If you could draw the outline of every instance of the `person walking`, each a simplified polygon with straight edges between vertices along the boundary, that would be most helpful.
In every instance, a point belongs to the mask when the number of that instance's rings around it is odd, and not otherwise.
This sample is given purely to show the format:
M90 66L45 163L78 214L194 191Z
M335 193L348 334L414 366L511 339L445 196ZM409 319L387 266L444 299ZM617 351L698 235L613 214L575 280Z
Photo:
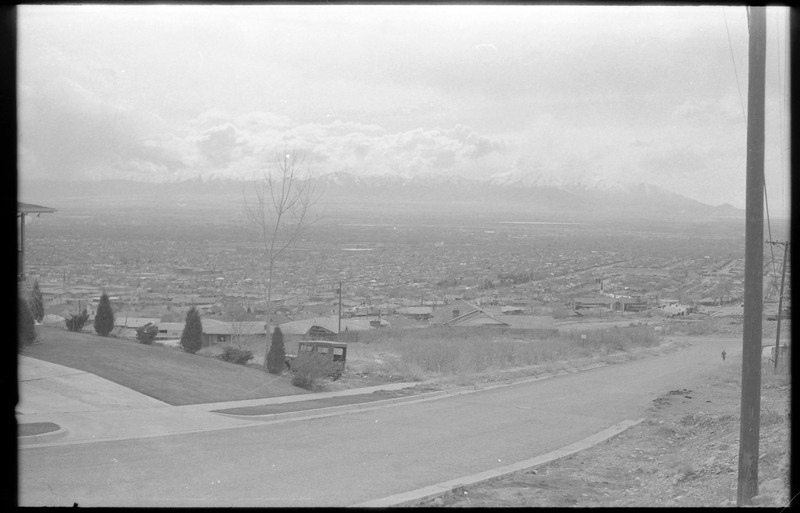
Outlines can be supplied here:
M723 361L725 361L726 357L726 352L724 349L721 354Z

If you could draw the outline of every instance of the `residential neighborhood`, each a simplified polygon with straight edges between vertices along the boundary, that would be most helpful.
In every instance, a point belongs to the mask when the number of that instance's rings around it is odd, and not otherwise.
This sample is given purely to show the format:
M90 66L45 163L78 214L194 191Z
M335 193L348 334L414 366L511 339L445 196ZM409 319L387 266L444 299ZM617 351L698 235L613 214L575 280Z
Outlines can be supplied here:
M554 229L534 236L519 229L436 231L406 226L400 236L353 226L351 235L371 238L374 242L343 243L327 238L306 238L289 259L279 262L271 307L271 326L279 325L294 337L306 336L313 325L329 334L354 337L357 332L395 326L492 326L521 333L551 333L558 319L605 312L633 313L656 309L669 318L722 307L741 308L744 259L727 244L707 245L700 254L691 247L700 240L683 240L680 252L653 252L664 243L643 237L624 251L605 236L585 236L559 247L551 243L560 237ZM101 294L107 293L114 309L119 337L135 337L135 330L148 322L159 326L158 340L178 339L186 312L193 306L203 315L204 344L229 343L239 335L267 336L267 310L263 264L257 245L233 236L211 243L204 240L171 241L162 236L118 240L103 236L70 237L60 230L66 220L53 217L28 228L27 275L39 281L51 326L86 307L92 320ZM773 260L765 260L765 296L776 299L779 276Z

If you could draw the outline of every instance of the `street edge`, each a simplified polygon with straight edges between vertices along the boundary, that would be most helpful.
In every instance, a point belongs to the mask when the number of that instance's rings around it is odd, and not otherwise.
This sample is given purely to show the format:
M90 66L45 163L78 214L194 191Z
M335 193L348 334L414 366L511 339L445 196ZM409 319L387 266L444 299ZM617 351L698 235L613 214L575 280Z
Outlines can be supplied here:
M362 403L348 404L298 411L257 415L249 415L226 413L218 409L208 411L214 414L227 417L251 420L257 422L277 422L293 420L304 420L339 415L388 407L401 404L429 401L434 399L461 395L503 387L520 385L573 373L586 371L607 366L617 362L604 361L591 363L580 367L570 366L557 371L544 373L536 376L507 380L497 383L487 384L483 386L469 385L447 390L442 390L409 396L372 401ZM677 345L670 339L667 343L657 346L658 349L665 349ZM621 352L608 355L610 357L626 355L630 353ZM660 352L651 356L661 356ZM653 348L644 348L643 351Z
M508 382L496 383L484 386L466 386L448 390L443 390L402 397L385 399L360 403L340 405L299 411L256 415L248 415L229 413L218 410L212 410L208 412L228 417L265 422L273 422L283 420L300 420L339 415L348 413L382 408L407 403L423 402L445 397L462 395L504 387L519 385L569 374L607 366L607 363L595 363L579 368L572 367L562 370L533 377L528 377Z
M261 424L282 423L351 414L402 405L435 400L442 398L468 394L503 387L514 386L606 366L606 363L594 363L581 368L573 367L556 372L481 387L471 386L388 399L305 410L259 415L246 415L223 413L213 410L206 412L225 417L248 421L242 425L199 429L169 433L162 433L134 436L103 438L98 439L65 441L59 440L67 435L67 430L63 429L53 433L24 437L18 437L20 448L61 446L158 437L214 431L248 428ZM56 433L60 435L42 438Z
M460 487L468 486L491 480L505 475L539 466L571 455L589 448L607 440L644 421L644 418L636 420L625 420L584 439L551 452L523 461L476 474L440 483L423 488L357 504L351 507L370 508L380 508L410 506L424 500L433 499Z

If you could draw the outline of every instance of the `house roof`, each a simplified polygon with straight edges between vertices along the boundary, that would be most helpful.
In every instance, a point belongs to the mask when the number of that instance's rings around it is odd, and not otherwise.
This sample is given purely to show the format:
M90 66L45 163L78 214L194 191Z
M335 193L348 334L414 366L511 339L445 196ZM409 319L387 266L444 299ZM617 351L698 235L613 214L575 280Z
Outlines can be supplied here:
M461 299L457 299L433 311L433 317L430 324L447 324L451 326L456 326L475 316L466 317L475 312L480 312L482 315L500 323L493 317L480 307L474 305L468 301ZM458 310L458 316L454 318L453 310Z
M625 297L576 297L573 301L577 303L594 304L602 304L625 303L643 303L645 302L638 299Z
M56 209L49 207L42 206L20 202L18 202L18 207L17 212L22 214L41 213L51 213L56 212Z
M457 309L459 318L460 317L477 310L482 311L478 306L461 299L452 301L446 305L438 308L433 311L433 316L431 320L431 324L436 325L442 325L447 324L454 319L453 315L453 311Z
M266 334L265 321L252 321L228 322L215 319L201 319L204 334L213 335L262 335Z
M134 328L138 328L146 325L147 324L156 324L156 325L160 323L160 318L134 317L129 317L117 315L115 317L115 326L120 327Z
M411 315L428 315L433 313L433 309L428 306L410 306L412 307L407 307L400 310L400 313Z
M510 324L493 316L482 310L478 309L445 322L444 324L450 326L471 326L494 325L508 325Z
M317 317L317 318L298 320L280 324L280 328L283 333L289 335L305 335L314 326L319 326L333 333L338 333L338 329L339 322L338 317ZM341 321L341 327L342 331L363 331L373 329L370 325L368 320L360 319L343 319Z
M446 325L450 326L471 325L508 325L508 323L499 319L473 304L464 300L457 300L451 302L444 307L438 308L433 312L432 325ZM454 310L458 310L458 315L454 318Z
M157 324L160 330L173 331L182 331L185 326L185 322L162 322Z

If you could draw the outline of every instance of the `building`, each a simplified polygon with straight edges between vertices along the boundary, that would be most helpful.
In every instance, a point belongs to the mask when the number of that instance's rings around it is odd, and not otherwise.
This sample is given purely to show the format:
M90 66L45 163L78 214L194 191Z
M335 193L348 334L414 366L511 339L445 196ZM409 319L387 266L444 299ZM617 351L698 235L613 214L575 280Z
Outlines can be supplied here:
M397 313L405 316L415 320L427 320L433 318L433 309L428 306L412 306L410 307L400 308Z
M572 308L576 310L594 308L604 308L613 311L629 311L633 312L640 311L647 309L648 305L646 301L642 301L638 298L616 297L577 297L572 300Z
M243 321L229 322L212 319L207 319L203 318L201 321L203 330L202 339L202 346L206 347L216 344L229 344L235 342L238 337L266 337L266 327L264 321Z
M435 311L431 323L432 326L468 327L487 326L504 327L509 327L509 324L494 317L482 309L467 301L463 300L456 300L445 307L439 308Z
M300 320L283 323L279 326L284 336L284 342L306 340L323 340L357 342L359 332L375 329L367 319L341 319L341 334L339 330L339 317L319 317L317 318ZM387 325L386 321L381 321L381 325Z

